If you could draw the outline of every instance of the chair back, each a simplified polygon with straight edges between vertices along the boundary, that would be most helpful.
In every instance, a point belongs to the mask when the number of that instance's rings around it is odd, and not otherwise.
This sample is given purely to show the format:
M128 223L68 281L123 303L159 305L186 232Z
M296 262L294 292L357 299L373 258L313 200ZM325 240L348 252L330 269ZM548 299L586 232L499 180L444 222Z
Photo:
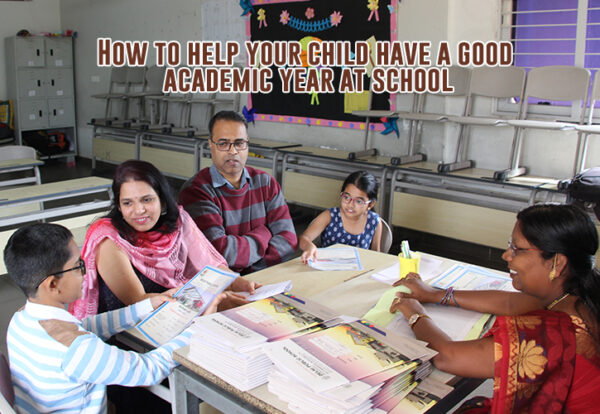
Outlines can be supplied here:
M382 253L388 253L391 247L393 240L393 234L391 229L387 222L383 218L379 218L382 224L382 232L380 244L380 248Z
M550 66L538 67L531 69L527 77L527 84L525 89L522 116L527 119L528 101L530 97L546 100L559 101L571 101L575 102L579 101L582 109L579 122L583 123L585 116L585 108L589 91L590 73L588 69L571 66L554 65L556 66ZM564 81L568 78L568 82Z
M31 147L18 145L6 145L8 146L3 146L0 152L0 161L14 160L19 159L37 159L37 155L35 149Z
M524 68L513 66L507 67L479 67L472 70L469 90L469 94L490 97L501 98L520 97L523 92L526 76L526 72Z
M109 88L108 93L114 93L120 86L125 87L126 83L127 83L127 79L129 68L128 66L123 66L119 67L112 67L111 70L110 75Z
M162 95L162 89L164 77L166 69L164 66L162 67L154 65L147 69L145 76L146 84L146 92L150 92L155 93L158 95Z
M0 350L0 391L5 399L11 407L14 406L14 401L15 399L13 386L11 378L11 375L8 363L3 353Z

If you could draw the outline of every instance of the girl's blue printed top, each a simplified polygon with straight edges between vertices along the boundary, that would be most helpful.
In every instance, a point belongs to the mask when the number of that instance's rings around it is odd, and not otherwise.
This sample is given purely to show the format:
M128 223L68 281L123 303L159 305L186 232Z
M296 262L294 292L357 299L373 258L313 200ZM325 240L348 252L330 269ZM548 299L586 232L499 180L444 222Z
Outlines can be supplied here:
M331 219L329 225L326 227L321 235L321 243L322 247L326 247L338 243L344 244L361 248L369 249L376 229L380 219L379 215L371 210L368 211L367 221L364 229L361 234L350 234L344 229L340 210L341 208L337 207L335 208L329 208Z

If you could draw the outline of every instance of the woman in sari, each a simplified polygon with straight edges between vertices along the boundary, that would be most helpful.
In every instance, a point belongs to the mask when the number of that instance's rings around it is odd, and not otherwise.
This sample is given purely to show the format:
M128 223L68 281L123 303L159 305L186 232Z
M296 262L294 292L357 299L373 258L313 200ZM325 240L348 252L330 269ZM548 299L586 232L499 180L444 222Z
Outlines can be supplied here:
M70 305L69 311L79 318L119 308L139 301L168 289L180 287L206 265L228 269L226 261L207 239L184 210L176 204L167 180L157 168L145 161L129 160L118 166L115 172L112 187L114 198L113 206L107 216L96 221L88 229L81 254L87 269L81 298ZM257 284L237 277L232 286L234 291L253 291ZM228 301L222 302L220 308L246 302L236 294L228 294Z
M592 220L579 208L569 205L535 205L522 210L518 215L508 246L502 257L508 264L513 286L521 292L437 290L423 283L418 275L413 273L395 284L407 286L412 293L399 293L391 307L392 312L401 312L407 319L417 338L429 342L429 346L439 352L434 359L434 364L441 370L465 377L494 378L494 394L492 399L479 399L468 402L465 412L498 413L521 412L555 413L559 412L580 413L599 412L600 408L596 399L600 392L600 352L599 339L600 307L600 272L594 268L595 254L598 248L598 235ZM494 325L484 338L472 341L453 341L431 321L420 302L443 304L498 315Z

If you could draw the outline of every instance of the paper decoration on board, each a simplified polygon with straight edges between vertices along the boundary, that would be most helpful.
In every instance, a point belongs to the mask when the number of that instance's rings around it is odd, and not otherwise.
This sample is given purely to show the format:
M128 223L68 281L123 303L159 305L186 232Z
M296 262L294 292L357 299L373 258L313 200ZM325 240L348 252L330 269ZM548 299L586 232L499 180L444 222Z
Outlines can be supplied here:
M314 0L252 0L256 14L261 7L269 20L264 23L271 23L267 28L260 26L260 19L246 18L247 40L254 41L299 41L302 45L302 37L319 37L318 41L335 41L341 39L353 42L373 37L372 46L378 41L388 41L397 39L396 16L389 13L386 5L391 4L395 7L399 0L376 0L379 21L375 13L368 22L370 11L367 7L369 0L329 0L325 2ZM268 94L253 93L248 96L247 108L256 108L255 121L261 121L337 127L364 131L368 126L369 130L380 132L385 128L378 118L367 125L363 117L358 117L346 111L354 103L361 107L361 96L347 96L342 92L311 94L311 89L287 93L282 92L282 79L274 77L274 91ZM374 95L370 108L380 110L395 110L395 101L388 93ZM338 81L345 62L341 61L334 68L334 84ZM302 31L315 28L322 23L325 29L321 32ZM301 67L309 68L306 57L300 54ZM369 89L369 78L365 78L363 84L364 89ZM262 55L270 51L259 49L256 55ZM371 78L373 68L369 66L367 73ZM371 57L375 56L375 46L371 50ZM315 80L315 68L310 68ZM337 26L331 25L332 16Z
M244 104L243 110L243 114L248 124L251 123L254 125L255 125L255 119L256 109L253 108L249 109Z
M379 0L368 0L367 8L372 11L371 12L367 20L367 21L371 21L371 20L375 15L375 19L378 23L379 21L379 16L378 12L379 6Z
M390 5L387 5L388 10L390 14L391 14L395 12L394 5L393 7L390 3Z
M253 14L254 12L254 8L251 2L251 0L239 0L239 4L243 11L241 15L241 16L245 16L249 14Z
M257 15L257 19L260 23L259 24L259 28L263 28L263 24L265 28L266 27L268 26L266 20L266 13L264 9L262 8L261 7L258 11Z
M368 110L369 108L369 95L368 91L364 91L360 93L344 93L344 113L352 113L353 111Z
M369 61L365 68L366 68L366 73L370 78L374 67L376 48L376 40L375 36L372 36L365 40L369 45L370 54L369 55Z
M381 120L384 125L385 130L381 131L381 135L386 135L392 133L390 132L395 132L398 139L399 137L399 132L397 124L397 117L382 117Z
M280 23L302 32L320 32L336 27L341 23L343 16L340 11L335 11L327 18L316 21L311 21L291 16L287 10L283 10L280 15ZM308 19L312 19L314 16L314 9L311 17L308 17L310 7L305 13Z

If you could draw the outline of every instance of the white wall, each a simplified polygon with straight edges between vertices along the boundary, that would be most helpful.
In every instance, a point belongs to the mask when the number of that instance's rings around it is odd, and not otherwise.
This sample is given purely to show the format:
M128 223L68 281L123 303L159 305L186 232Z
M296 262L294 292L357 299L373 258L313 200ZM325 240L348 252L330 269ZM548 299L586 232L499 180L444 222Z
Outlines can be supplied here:
M91 94L105 92L108 87L109 68L96 68L96 37L107 37L122 40L213 40L216 32L222 34L220 40L244 40L245 20L239 16L241 11L237 0L171 0L168 4L161 0L60 0L60 21L63 28L73 28L80 34L75 43L76 78L80 151L85 156L91 156L91 128L85 124L92 118L103 115L103 102L90 98ZM434 45L441 40L448 40L453 49L460 40L499 40L500 0L489 1L473 0L402 0L398 6L398 40L430 40ZM314 145L322 145L349 150L363 149L364 133L345 129L263 122L256 121L256 126L250 128L250 136ZM532 174L565 177L571 174L575 140L571 136L528 133L524 144L522 163L530 167ZM505 168L508 164L512 131L508 129L479 130L473 129L466 154L476 161L478 167L493 169ZM453 161L457 131L455 125L424 125L421 143L421 151L433 161ZM403 155L407 150L408 122L399 122L401 136L398 140L394 134L384 136L379 133L370 133L371 145L390 155ZM461 112L463 103L455 98L437 104L440 111ZM597 137L592 138L588 165L600 163L600 147ZM492 102L482 102L476 110L488 111ZM398 102L401 109L408 105L407 97L399 97ZM37 1L27 4L50 3L56 6L56 1ZM210 15L204 16L201 11L211 9ZM99 76L100 82L92 82L92 76Z
M5 54L4 38L15 35L20 29L27 29L30 33L51 32L59 32L61 29L59 7L59 0L35 0L22 2L10 1L0 1L0 55L3 62ZM7 90L5 81L6 77L6 69L4 62L0 66L0 100L6 99Z

